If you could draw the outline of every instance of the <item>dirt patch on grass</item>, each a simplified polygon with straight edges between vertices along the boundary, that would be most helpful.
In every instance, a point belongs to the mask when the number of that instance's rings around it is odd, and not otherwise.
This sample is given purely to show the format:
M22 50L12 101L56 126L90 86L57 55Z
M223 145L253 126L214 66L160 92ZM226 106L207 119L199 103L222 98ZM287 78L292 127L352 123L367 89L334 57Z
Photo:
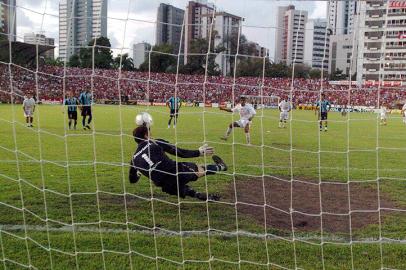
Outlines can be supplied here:
M293 225L295 231L320 231L322 226L325 232L336 233L350 233L350 226L353 230L374 224L379 224L377 183L350 183L349 185L341 183L323 183L319 186L317 182L299 181L290 182L270 177L263 178L252 178L236 181L236 188L232 182L227 188L227 194L224 199L235 203L237 200L237 210L239 215L248 215L260 224L264 224L266 218L267 227L271 229L291 230ZM380 202L382 207L394 207L395 203L381 194Z

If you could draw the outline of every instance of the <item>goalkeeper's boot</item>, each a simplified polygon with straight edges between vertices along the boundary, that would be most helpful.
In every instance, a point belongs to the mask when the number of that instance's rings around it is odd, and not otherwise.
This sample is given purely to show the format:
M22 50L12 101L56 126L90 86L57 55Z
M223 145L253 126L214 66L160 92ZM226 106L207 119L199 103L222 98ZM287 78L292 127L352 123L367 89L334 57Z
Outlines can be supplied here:
M228 138L225 136L219 138L222 140L227 141Z
M221 199L220 195L216 194L208 194L207 199L211 201L220 201L220 197Z
M90 124L86 125L86 128L89 130L91 130L91 127L88 125Z
M221 171L227 171L228 168L224 161L218 156L217 155L213 155L212 158L216 165L220 167Z

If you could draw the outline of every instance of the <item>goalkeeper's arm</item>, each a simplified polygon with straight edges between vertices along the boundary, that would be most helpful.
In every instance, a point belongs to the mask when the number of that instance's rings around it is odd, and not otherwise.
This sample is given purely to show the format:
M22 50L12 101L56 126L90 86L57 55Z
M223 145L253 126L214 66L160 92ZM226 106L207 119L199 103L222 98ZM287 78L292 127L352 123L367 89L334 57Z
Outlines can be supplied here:
M137 183L140 177L141 177L141 173L138 170L133 164L133 160L131 160L129 174L129 179L130 183Z

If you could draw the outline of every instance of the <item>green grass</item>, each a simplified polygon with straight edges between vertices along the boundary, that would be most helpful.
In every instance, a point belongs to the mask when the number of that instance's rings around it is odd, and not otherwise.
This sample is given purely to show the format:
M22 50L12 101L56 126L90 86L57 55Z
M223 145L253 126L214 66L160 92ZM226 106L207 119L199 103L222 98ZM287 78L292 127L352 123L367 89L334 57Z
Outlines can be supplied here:
M377 269L383 268L406 269L406 245L402 243L366 243L366 238L378 240L380 230L383 238L406 239L406 213L398 211L382 211L382 226L372 225L353 231L354 239L362 242L349 245L333 238L341 234L324 234L329 241L320 246L320 232L297 233L295 242L290 241L290 232L267 227L267 232L284 238L275 239L236 235L202 234L186 236L146 233L147 228L157 227L171 231L206 231L211 229L233 233L237 229L260 234L264 233L264 226L249 216L236 213L234 205L229 203L198 203L191 199L182 200L179 207L178 199L162 193L144 177L134 186L127 181L127 165L136 146L130 135L136 114L148 108L142 107L95 106L94 111L95 132L63 130L65 117L59 106L39 106L36 112L34 129L25 128L21 106L0 105L0 225L7 225L0 232L0 269L19 269L30 264L39 269L162 269L278 269L282 267L290 269ZM331 112L328 132L319 133L314 112L294 111L292 121L287 129L278 129L278 111L266 110L253 121L252 146L247 148L242 130L235 130L227 144L219 140L233 116L214 109L182 108L177 130L166 128L167 109L155 107L148 109L154 118L153 137L166 139L185 148L196 148L204 141L208 141L230 166L229 172L199 180L192 185L197 189L219 193L225 197L233 182L247 180L247 176L260 177L265 174L290 179L327 182L370 181L376 186L378 178L382 196L394 202L397 208L406 209L406 128L398 116L389 117L388 126L378 126L376 115L368 113L350 113L347 118ZM81 223L75 231L69 231L64 224ZM29 224L26 230L8 226ZM151 189L156 200L150 201ZM203 163L205 159L201 158L196 160Z

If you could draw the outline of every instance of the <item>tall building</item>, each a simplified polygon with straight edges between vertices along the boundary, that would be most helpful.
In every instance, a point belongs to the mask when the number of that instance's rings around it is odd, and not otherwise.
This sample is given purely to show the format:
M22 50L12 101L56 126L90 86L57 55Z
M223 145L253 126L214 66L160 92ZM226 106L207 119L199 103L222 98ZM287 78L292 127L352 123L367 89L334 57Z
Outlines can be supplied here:
M59 4L59 57L63 60L69 60L70 56L71 56L79 51L80 47L85 45L91 40L102 36L107 37L107 0L61 0Z
M205 38L209 37L209 27L212 23L212 20L215 12L215 8L213 4L208 2L204 0L198 1L190 1L187 6L185 12L185 26L184 33L185 37L184 42L184 51L186 56L188 55L189 51L190 44L194 39ZM184 57L185 64L187 64L188 58Z
M168 4L161 3L158 8L157 17L156 40L156 45L169 44L174 47L174 53L178 53L180 47L182 35L182 28L184 17L185 11Z
M304 63L313 68L328 70L329 54L330 36L329 32L330 32L327 28L327 21L323 19L318 19L314 20L308 20L305 26L304 53Z
M348 34L344 35L330 35L329 56L329 66L328 70L329 74L334 74L338 70L342 71L342 73L345 77L345 78L349 79L356 73L358 56L358 44L356 35L352 34Z
M328 23L333 35L337 35L348 34L352 33L355 23L355 19L357 10L357 6L360 1L348 0L335 0L329 1L328 8Z
M224 49L221 53L216 56L215 61L218 65L224 76L228 75L231 70L230 62L231 64L230 58L233 57L232 44L232 39L233 37L237 38L241 27L241 23L243 19L241 17L224 12L217 12L214 16L213 30L212 34L214 38L214 47L222 46ZM209 32L209 25L206 24L203 32Z
M16 41L16 16L17 18L16 11L16 0L0 0L0 32L2 36L7 36L8 41Z
M47 38L45 35L41 34L30 33L26 33L25 35L24 33L24 43L39 45L43 45L54 46L54 39L52 38ZM54 59L54 49L51 49L43 53L43 56L46 58Z
M278 7L277 22L276 38L275 55L275 63L283 62L289 65L295 63L303 63L304 59L304 46L305 26L307 22L308 15L307 11L300 10L296 10L294 5L287 6Z
M151 49L151 45L149 43L143 42L142 43L138 43L133 45L133 60L134 66L135 68L139 68L141 64L145 62L145 61L148 57L148 53Z
M367 0L361 3L359 14L360 19L359 40L358 44L359 48L359 56L357 68L357 81L360 83L371 80L378 81L406 81L406 2L402 1Z

